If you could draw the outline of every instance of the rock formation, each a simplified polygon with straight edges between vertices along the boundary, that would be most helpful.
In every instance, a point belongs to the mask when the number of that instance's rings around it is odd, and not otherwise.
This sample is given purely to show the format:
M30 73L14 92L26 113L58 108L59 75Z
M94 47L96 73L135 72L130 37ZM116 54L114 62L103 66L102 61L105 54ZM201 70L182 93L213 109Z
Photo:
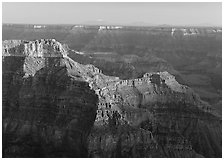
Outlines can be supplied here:
M123 80L118 77L108 76L104 75L98 68L92 65L83 65L76 62L67 56L67 52L63 45L53 39L40 39L42 40L30 41L11 40L3 42L3 157L124 157L221 157L221 119L215 116L210 105L202 101L198 95L189 87L179 84L172 75L167 72L157 72L147 73L141 78L135 79Z
M138 79L124 80L116 79L116 77L107 77L99 76L100 84L95 81L96 93L99 97L98 109L94 127L89 138L89 156L96 157L183 157L198 157L202 156L209 157L217 157L221 156L221 120L215 116L211 107L206 103L202 101L198 95L194 93L192 89L177 82L174 77L167 72L159 72L157 73L146 73L143 77ZM215 144L215 148L209 147ZM207 150L211 151L208 154ZM201 130L198 128L205 128Z
M79 76L78 70L71 72L67 65L70 65L70 59L66 58L66 52L60 43L53 40L42 40L38 41L3 41L3 97L3 157L87 157L87 141L88 135L95 119L98 99L94 92L89 87L88 83Z

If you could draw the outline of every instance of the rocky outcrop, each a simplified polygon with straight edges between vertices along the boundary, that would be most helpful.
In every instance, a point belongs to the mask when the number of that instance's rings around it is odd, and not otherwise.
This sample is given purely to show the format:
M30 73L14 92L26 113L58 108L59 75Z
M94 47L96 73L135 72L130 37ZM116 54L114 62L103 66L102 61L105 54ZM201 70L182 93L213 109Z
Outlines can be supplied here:
M66 49L57 41L48 39L33 41L3 41L3 47L3 143L3 157L10 157L128 157L221 157L221 119L215 116L209 104L203 102L197 94L189 87L179 84L173 76L167 72L153 72L144 74L142 78L123 80L118 77L108 76L104 75L98 68L92 65L83 65L76 62L67 56Z
M66 53L59 42L52 40L30 41L32 42L19 41L17 46L10 43L4 42L6 52L3 52L3 113L3 157L87 157L87 140L90 130L93 125L95 119L98 99L97 95L89 88L89 84L80 77L70 70L66 65L70 64L70 60L66 58Z
M61 57L66 56L66 51L62 44L58 42L54 39L40 39L42 40L31 41L13 40L9 40L3 41L3 55L6 56L22 56L41 57Z
M94 126L89 138L89 156L96 157L183 157L221 157L221 121L214 113L210 105L204 102L193 90L186 86L179 84L174 77L167 72L156 72L154 73L146 73L143 77L138 79L124 80L116 79L116 77L96 76L99 81L95 80L95 90L99 97L99 101L96 119Z
M222 78L221 74L222 50L222 27L199 27L191 26L187 27L175 26L155 26L149 27L125 26L121 29L106 29L98 31L100 26L92 26L52 25L46 25L45 28L34 28L34 25L8 24L3 24L2 29L2 36L3 40L12 39L31 40L43 38L48 39L53 37L59 41L68 45L71 50L79 51L76 53L115 53L116 61L110 62L111 58L111 55L99 55L79 57L73 56L74 52L68 55L74 60L82 64L92 64L102 70L105 75L117 76L123 79L128 79L141 77L145 72L152 72L167 71L176 77L179 83L188 85L198 93L202 99L208 102L212 105L217 103L222 99L221 90L222 86L221 84ZM152 62L153 57L151 56L147 58L148 55L152 55L157 58L163 59L167 62L165 64L161 61ZM178 71L179 75L172 71L173 69ZM136 59L133 55L138 56L137 61L132 61ZM187 36L183 36L185 32ZM217 111L221 109L221 105ZM82 61L77 60L82 58Z
M179 35L188 36L198 36L206 34L211 34L218 33L222 32L222 29L218 28L209 28L205 29L197 28L172 28L171 31L171 36L181 36Z

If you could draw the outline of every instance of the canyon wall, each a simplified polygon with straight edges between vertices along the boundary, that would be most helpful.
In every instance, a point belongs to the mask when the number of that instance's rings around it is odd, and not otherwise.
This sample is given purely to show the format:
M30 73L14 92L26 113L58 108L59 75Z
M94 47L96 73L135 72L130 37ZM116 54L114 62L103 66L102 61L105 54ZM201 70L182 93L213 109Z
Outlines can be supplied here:
M41 40L39 41L24 42L18 41L18 48L8 42L8 47L5 47L6 52L3 52L3 71L2 75L3 79L3 131L3 157L86 157L88 153L87 139L94 122L96 114L98 98L94 91L90 89L88 83L82 79L71 76L65 64L68 61L65 56L65 52L59 43L54 40Z
M96 157L183 157L221 157L221 120L214 114L213 110L209 104L201 100L199 96L189 87L179 84L174 77L167 72L156 72L154 73L146 73L142 78L127 80L117 80L109 81L110 77L98 76L101 83L95 81L98 88L96 91L99 97L99 101L96 119L89 141L89 156Z
M34 41L3 41L3 48L3 157L221 157L222 137L221 125L222 121L214 112L212 107L207 103L201 100L199 96L190 88L177 82L174 76L167 72L156 72L146 73L140 78L124 80L117 77L104 75L103 71L92 65L88 64L86 65L77 63L69 57L67 51L62 44L53 39L43 39Z

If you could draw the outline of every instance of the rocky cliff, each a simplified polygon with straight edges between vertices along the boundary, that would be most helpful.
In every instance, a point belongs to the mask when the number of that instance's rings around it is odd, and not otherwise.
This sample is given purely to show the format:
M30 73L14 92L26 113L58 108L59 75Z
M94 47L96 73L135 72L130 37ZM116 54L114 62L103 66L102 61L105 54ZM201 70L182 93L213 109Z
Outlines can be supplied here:
M66 56L66 52L60 43L52 39L47 40L33 41L3 41L3 48L3 131L3 157L87 157L87 138L95 120L98 98L94 91L89 88L89 84L81 77L78 70L71 71L67 65L70 65L70 61Z
M201 27L161 26L151 26L146 27L130 26L111 26L61 25L41 25L9 24L2 24L2 36L3 40L15 39L30 40L45 38L45 39L54 38L63 43L67 44L71 50L77 51L81 53L103 53L101 54L95 54L91 57L85 56L81 62L78 57L72 53L68 55L80 64L91 64L103 70L103 73L107 75L117 76L123 79L128 79L141 77L145 72L152 72L167 71L176 77L179 82L187 85L194 89L200 96L201 98L217 108L217 112L222 109L220 104L222 97L221 93L222 83L222 69L221 65L222 59L222 27ZM101 55L105 53L114 53L113 63L110 62L112 58L110 54ZM153 57L157 58L156 62L152 61ZM179 74L175 73L175 69Z
M198 95L189 87L179 84L173 76L167 72L157 72L147 73L141 78L135 79L123 80L118 77L108 76L104 75L101 70L92 65L83 65L76 62L69 58L65 47L54 39L44 39L35 41L3 41L3 157L10 157L129 157L221 157L221 119L215 116L210 105L202 101Z
M96 81L95 87L97 86L96 92L99 97L99 101L96 120L93 129L89 138L89 156L96 157L204 157L221 157L221 120L216 117L211 107L207 103L202 101L198 95L194 93L194 91L188 87L180 84L175 80L175 77L166 72L156 72L154 73L146 73L143 77L138 79L124 80L116 79L111 77L97 76L100 81Z

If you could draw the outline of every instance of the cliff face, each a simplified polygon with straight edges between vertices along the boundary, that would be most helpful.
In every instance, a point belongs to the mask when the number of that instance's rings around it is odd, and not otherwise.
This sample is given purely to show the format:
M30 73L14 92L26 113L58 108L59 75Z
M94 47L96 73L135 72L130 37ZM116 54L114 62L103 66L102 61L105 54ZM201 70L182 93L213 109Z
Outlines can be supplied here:
M9 44L4 48L6 52L3 52L3 140L3 157L87 157L87 138L95 119L98 99L94 92L89 87L88 83L76 74L71 75L67 66L70 60L65 57L66 53L58 42L51 40L42 40L38 41L25 42L19 41L17 46Z
M153 73L146 73L141 79L121 80L115 77L111 77L100 75L97 76L94 84L95 90L99 97L99 101L96 119L94 126L89 138L89 156L96 157L204 157L221 157L221 120L216 117L210 105L202 101L198 95L194 93L192 89L177 82L174 77L167 72L157 72Z
M9 40L3 41L3 55L6 56L22 56L41 57L62 57L66 55L66 51L63 45L55 40L56 39L41 39L35 41Z
M123 79L127 79L140 77L147 72L152 72L167 71L173 75L175 75L178 81L191 87L199 94L201 98L212 105L217 106L217 113L222 109L220 104L222 97L221 93L222 83L222 64L222 27L178 27L172 26L132 27L124 26L120 28L119 26L82 26L78 25L74 26L70 25L21 25L3 24L2 29L2 34L3 40L14 39L30 40L44 38L48 39L53 37L59 41L66 44L73 50L83 53L103 53L100 55L98 54L83 57L84 61L78 61L77 55L74 58L74 52L69 55L72 58L78 63L92 64L103 70L103 73L109 75L118 76ZM114 63L109 62L112 59L110 55L102 55L107 52L114 53ZM155 56L158 61L155 62L151 61ZM136 58L132 56L132 55L139 56ZM165 64L162 60L165 60ZM137 62L132 60L137 60ZM179 73L178 75L175 71Z
M47 40L27 41L3 41L3 157L10 157L128 157L221 157L221 120L215 116L210 105L202 101L198 95L189 87L179 84L172 75L167 72L158 72L146 73L142 78L126 80L119 79L119 77L107 76L103 74L101 70L92 65L83 65L78 63L67 57L66 49L58 42L54 40L48 39Z

